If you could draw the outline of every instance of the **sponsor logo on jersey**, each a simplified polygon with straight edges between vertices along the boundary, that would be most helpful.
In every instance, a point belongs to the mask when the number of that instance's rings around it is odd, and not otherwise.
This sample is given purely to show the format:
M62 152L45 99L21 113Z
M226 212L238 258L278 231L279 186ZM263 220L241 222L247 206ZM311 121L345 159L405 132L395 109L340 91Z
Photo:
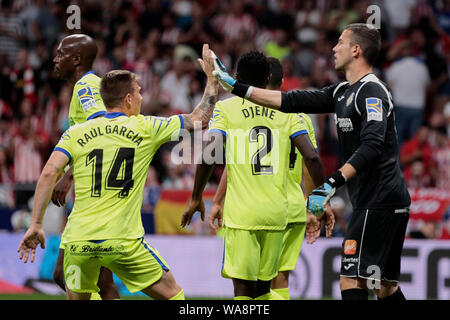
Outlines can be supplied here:
M336 118L338 128L343 132L349 132L353 131L353 127L352 122L350 118Z
M382 121L382 100L378 98L366 98L367 122L368 121Z
M84 111L86 111L92 107L96 106L96 104L94 96L90 87L86 86L79 90L77 93L79 99L82 107Z
M357 244L356 240L346 240L344 244L344 254L347 255L352 255L356 254Z

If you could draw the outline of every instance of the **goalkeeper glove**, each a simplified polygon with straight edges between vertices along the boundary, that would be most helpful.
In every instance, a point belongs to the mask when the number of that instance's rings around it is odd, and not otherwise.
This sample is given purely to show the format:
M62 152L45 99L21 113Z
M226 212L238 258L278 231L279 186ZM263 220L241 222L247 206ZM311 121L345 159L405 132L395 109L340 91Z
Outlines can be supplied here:
M319 218L322 216L325 210L325 206L334 194L337 188L345 184L346 180L342 173L339 171L333 173L328 177L326 179L325 183L320 186L312 191L307 200L307 209L314 215Z
M217 56L212 52L214 61L214 70L212 73L214 77L218 80L221 85L226 91L243 98L247 98L250 97L253 87L246 84L240 82L235 79L227 73L226 68Z

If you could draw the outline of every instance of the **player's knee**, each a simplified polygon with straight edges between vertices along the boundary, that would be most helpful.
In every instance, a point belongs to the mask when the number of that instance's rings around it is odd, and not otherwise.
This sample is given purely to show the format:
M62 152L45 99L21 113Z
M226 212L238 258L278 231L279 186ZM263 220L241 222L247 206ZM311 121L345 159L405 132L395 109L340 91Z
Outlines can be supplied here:
M170 298L176 295L181 291L183 290L181 286L175 281L174 277L171 277L170 280L167 281L167 294L168 298Z
M184 292L181 286L179 285L175 282L175 283L166 284L163 288L158 290L158 294L160 296L156 298L158 299L167 300L183 300L184 298Z
M184 291L180 286L180 290L174 295L170 298L168 299L171 300L185 300Z
M176 283L175 284L171 289L170 291L171 291L168 295L170 300L184 300L184 292L181 286Z
M353 278L341 277L339 282L340 286L340 291L343 291L348 289L356 287L355 286L355 281Z
M172 273L170 271L168 272L164 272L162 277L161 279L164 284L164 289L163 291L164 299L171 299L175 297L183 290L181 286L177 283Z
M366 287L365 279L349 277L342 277L341 275L340 280L340 290L343 291L349 289L363 289L367 290L367 285Z

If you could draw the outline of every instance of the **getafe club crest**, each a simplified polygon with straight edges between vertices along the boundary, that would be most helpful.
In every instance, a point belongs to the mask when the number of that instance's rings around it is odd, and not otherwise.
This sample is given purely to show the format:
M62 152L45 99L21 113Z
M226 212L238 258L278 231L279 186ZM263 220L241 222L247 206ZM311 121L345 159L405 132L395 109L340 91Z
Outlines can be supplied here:
M352 102L355 94L354 92L347 98L346 104L347 108Z

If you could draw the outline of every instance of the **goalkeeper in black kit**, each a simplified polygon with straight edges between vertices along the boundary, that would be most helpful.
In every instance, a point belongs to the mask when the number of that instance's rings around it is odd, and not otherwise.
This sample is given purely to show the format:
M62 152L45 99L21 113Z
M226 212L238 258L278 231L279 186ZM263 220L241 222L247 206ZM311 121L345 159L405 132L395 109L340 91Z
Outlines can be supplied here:
M343 300L368 300L368 289L372 289L379 299L390 300L404 300L405 298L398 284L400 274L401 256L409 215L410 197L399 165L397 136L395 128L392 97L386 86L372 72L372 66L378 54L381 44L381 38L378 30L367 24L350 24L345 28L333 50L336 70L344 71L347 81L332 85L317 91L295 90L285 93L253 87L239 82L229 75L218 60L212 60L208 62L215 65L215 76L227 91L258 104L270 107L288 113L296 112L313 113L334 113L344 166L327 177L325 183L311 193L307 201L308 209L314 214L321 215L326 204L337 188L346 185L354 208L342 246L342 253L340 287Z

